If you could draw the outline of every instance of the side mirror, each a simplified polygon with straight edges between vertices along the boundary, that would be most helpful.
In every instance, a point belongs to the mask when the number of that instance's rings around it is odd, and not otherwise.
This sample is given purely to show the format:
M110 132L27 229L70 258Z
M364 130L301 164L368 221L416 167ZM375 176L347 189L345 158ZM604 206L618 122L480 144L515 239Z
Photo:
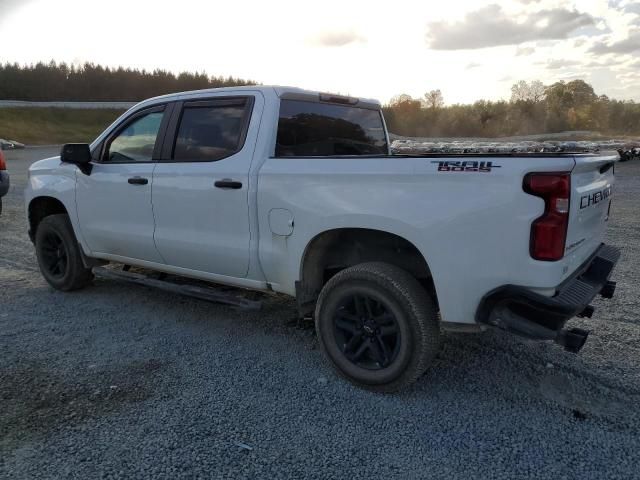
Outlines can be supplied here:
M61 161L66 163L70 163L80 165L89 163L91 160L91 154L89 144L73 143L63 145L61 152Z
M66 144L62 147L60 156L62 162L74 164L78 166L82 172L88 175L91 173L91 165L90 163L92 158L90 148L88 144L76 143L69 143L71 144Z

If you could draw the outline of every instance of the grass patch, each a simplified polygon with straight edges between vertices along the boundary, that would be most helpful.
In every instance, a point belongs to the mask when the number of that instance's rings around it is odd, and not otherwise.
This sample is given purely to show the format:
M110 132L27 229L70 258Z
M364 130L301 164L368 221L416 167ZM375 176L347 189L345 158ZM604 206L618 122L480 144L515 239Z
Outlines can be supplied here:
M123 110L101 109L42 108L0 108L0 137L9 140L15 140L30 145L39 145L73 143L90 143L109 125L119 116L123 113Z

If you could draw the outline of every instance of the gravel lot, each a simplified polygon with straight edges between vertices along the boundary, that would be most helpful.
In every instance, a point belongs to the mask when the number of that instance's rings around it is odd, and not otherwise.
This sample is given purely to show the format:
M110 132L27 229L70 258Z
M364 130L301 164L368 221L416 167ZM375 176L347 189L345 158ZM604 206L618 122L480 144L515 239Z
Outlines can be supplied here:
M551 344L526 343L496 331L477 335L447 335L438 361L412 390L400 395L379 395L362 391L338 379L323 362L311 328L295 325L293 302L269 296L261 313L239 313L229 308L114 281L100 280L84 291L65 294L51 290L39 274L25 224L22 195L30 162L56 153L56 149L36 148L6 152L13 184L0 223L0 477L5 478L362 478L640 478L640 361L639 287L640 283L640 162L619 164L608 241L623 248L623 256L613 276L619 287L612 301L597 300L594 319L573 319L572 325L593 330L581 355L572 355Z

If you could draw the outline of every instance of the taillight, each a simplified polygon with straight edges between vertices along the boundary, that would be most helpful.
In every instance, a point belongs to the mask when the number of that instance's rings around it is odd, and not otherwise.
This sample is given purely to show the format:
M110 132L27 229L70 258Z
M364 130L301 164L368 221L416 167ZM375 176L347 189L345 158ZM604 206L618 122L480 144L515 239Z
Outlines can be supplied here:
M568 226L570 197L570 173L532 173L525 176L523 186L525 192L543 199L545 203L544 213L531 224L530 254L533 259L546 261L555 261L560 259L564 256L564 252Z
M0 170L6 170L6 164L3 152L0 149Z

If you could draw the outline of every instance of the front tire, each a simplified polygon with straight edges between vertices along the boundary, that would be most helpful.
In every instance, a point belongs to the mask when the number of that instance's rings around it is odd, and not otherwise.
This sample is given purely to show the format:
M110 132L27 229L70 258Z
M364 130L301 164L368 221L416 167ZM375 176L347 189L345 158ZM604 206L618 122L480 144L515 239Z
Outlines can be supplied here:
M386 263L372 262L354 266L341 271L329 280L322 290L317 303L315 315L316 329L321 349L339 374L358 386L375 391L390 392L404 389L416 381L433 361L438 352L440 343L440 331L434 302L414 277L400 268Z
M61 214L46 216L40 223L37 228L35 239L36 254L40 270L44 278L53 288L64 291L69 291L82 288L89 284L93 278L92 270L84 266L78 244L68 215Z

